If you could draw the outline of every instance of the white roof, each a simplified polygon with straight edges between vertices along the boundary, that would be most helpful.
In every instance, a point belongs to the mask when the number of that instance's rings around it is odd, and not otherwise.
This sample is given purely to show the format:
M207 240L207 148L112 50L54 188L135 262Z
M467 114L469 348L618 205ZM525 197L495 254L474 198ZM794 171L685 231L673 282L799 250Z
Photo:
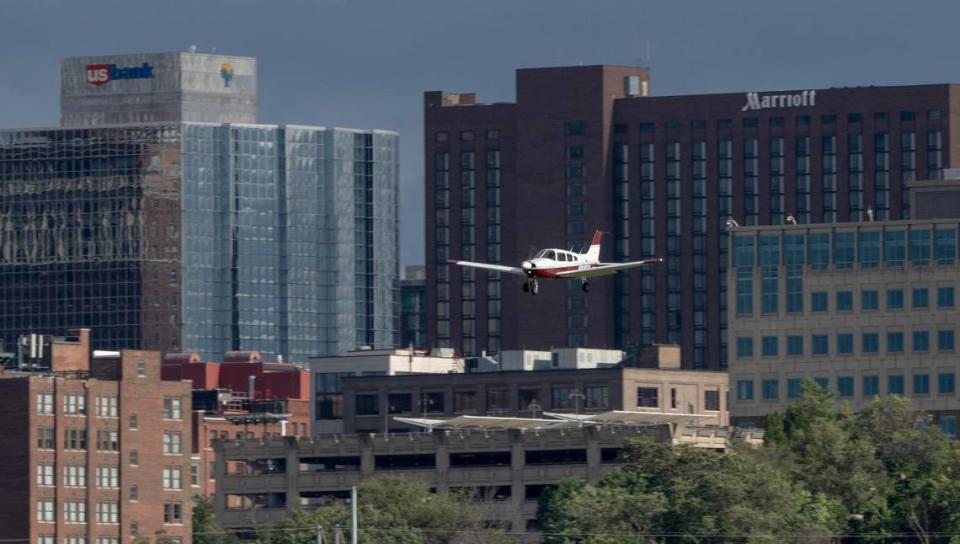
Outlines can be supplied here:
M476 429L503 430L507 429L536 430L568 428L572 427L613 425L628 426L649 426L673 424L690 425L716 416L700 414L670 413L634 411L610 411L596 414L577 414L544 412L543 415L550 419L510 417L476 416L463 415L447 419L414 418L394 417L395 421L429 429Z

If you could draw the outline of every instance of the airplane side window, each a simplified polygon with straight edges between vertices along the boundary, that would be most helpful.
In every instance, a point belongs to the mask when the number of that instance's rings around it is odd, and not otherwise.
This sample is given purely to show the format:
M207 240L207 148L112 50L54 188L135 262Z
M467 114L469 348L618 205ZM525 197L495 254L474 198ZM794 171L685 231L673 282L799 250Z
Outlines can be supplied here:
M547 251L544 256L544 258L552 260L555 260L555 255L553 251Z

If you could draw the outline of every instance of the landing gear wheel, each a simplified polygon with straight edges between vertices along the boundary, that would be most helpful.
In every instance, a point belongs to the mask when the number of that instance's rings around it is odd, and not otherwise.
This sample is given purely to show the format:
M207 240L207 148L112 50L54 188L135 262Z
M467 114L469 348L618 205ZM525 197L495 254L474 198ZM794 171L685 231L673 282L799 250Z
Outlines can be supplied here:
M585 282L582 284L582 288L585 293L588 293L590 290L590 286L589 282Z
M529 292L530 288L530 284L528 282L524 282L522 286L522 291L525 292Z
M533 295L537 295L539 291L539 287L538 282L535 280L531 282L531 284L530 288Z

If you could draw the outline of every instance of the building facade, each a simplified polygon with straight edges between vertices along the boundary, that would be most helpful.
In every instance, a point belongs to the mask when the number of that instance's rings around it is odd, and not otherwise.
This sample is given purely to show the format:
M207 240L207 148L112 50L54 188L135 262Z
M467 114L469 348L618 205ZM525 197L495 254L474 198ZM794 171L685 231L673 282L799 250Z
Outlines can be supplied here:
M0 130L0 264L0 338L9 347L23 331L47 333L79 326L94 328L94 347L194 351L206 361L240 348L304 363L308 355L340 353L361 346L392 347L398 339L397 137L395 133L297 126L178 123L89 128Z
M0 426L5 434L0 449L5 461L0 471L5 486L0 501L0 528L7 539L45 544L122 544L141 535L151 539L160 534L180 543L191 541L191 499L198 482L193 476L199 467L191 463L190 384L160 380L160 353L131 350L91 357L90 330L80 330L50 341L52 356L34 372L7 371L0 375L0 407L4 414Z
M61 61L61 127L75 127L158 122L175 123L180 121L223 123L255 123L257 119L257 75L256 58L186 52L169 52L68 58Z
M960 159L960 144L951 137L960 91L956 85L841 88L660 97L649 96L647 70L626 67L586 66L518 70L515 103L478 104L474 94L425 92L426 250L428 342L471 354L487 351L585 345L624 348L670 343L682 345L684 367L720 369L727 366L726 301L727 221L750 225L859 221L871 210L879 220L910 218L908 190L913 179L934 179ZM582 247L595 228L608 232L600 258L606 262L664 257L665 266L635 270L593 283L588 297L575 281L546 286L546 297L520 296L520 280L480 271L449 269L446 259L484 260L516 265L539 247Z
M728 327L732 349L729 370L732 389L731 414L734 422L762 424L765 414L783 410L800 395L805 380L812 380L858 410L879 395L909 396L916 408L933 414L943 430L954 437L960 408L956 387L956 342L958 315L955 293L958 285L958 219L918 219L824 225L797 225L735 228L730 231L731 258L726 287L730 295Z
M406 266L405 271L405 277L401 280L400 327L400 346L411 348L427 349L426 330L426 301L425 272L423 266Z

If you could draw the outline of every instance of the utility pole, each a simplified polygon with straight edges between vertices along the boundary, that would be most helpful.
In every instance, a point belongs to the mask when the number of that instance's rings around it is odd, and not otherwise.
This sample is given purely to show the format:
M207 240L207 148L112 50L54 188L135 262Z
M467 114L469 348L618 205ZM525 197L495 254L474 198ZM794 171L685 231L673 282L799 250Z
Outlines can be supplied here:
M351 540L352 544L358 544L358 531L357 508L357 490L356 486L352 486L351 491Z
M316 543L319 544L324 544L323 539L322 527L318 524L316 527Z

